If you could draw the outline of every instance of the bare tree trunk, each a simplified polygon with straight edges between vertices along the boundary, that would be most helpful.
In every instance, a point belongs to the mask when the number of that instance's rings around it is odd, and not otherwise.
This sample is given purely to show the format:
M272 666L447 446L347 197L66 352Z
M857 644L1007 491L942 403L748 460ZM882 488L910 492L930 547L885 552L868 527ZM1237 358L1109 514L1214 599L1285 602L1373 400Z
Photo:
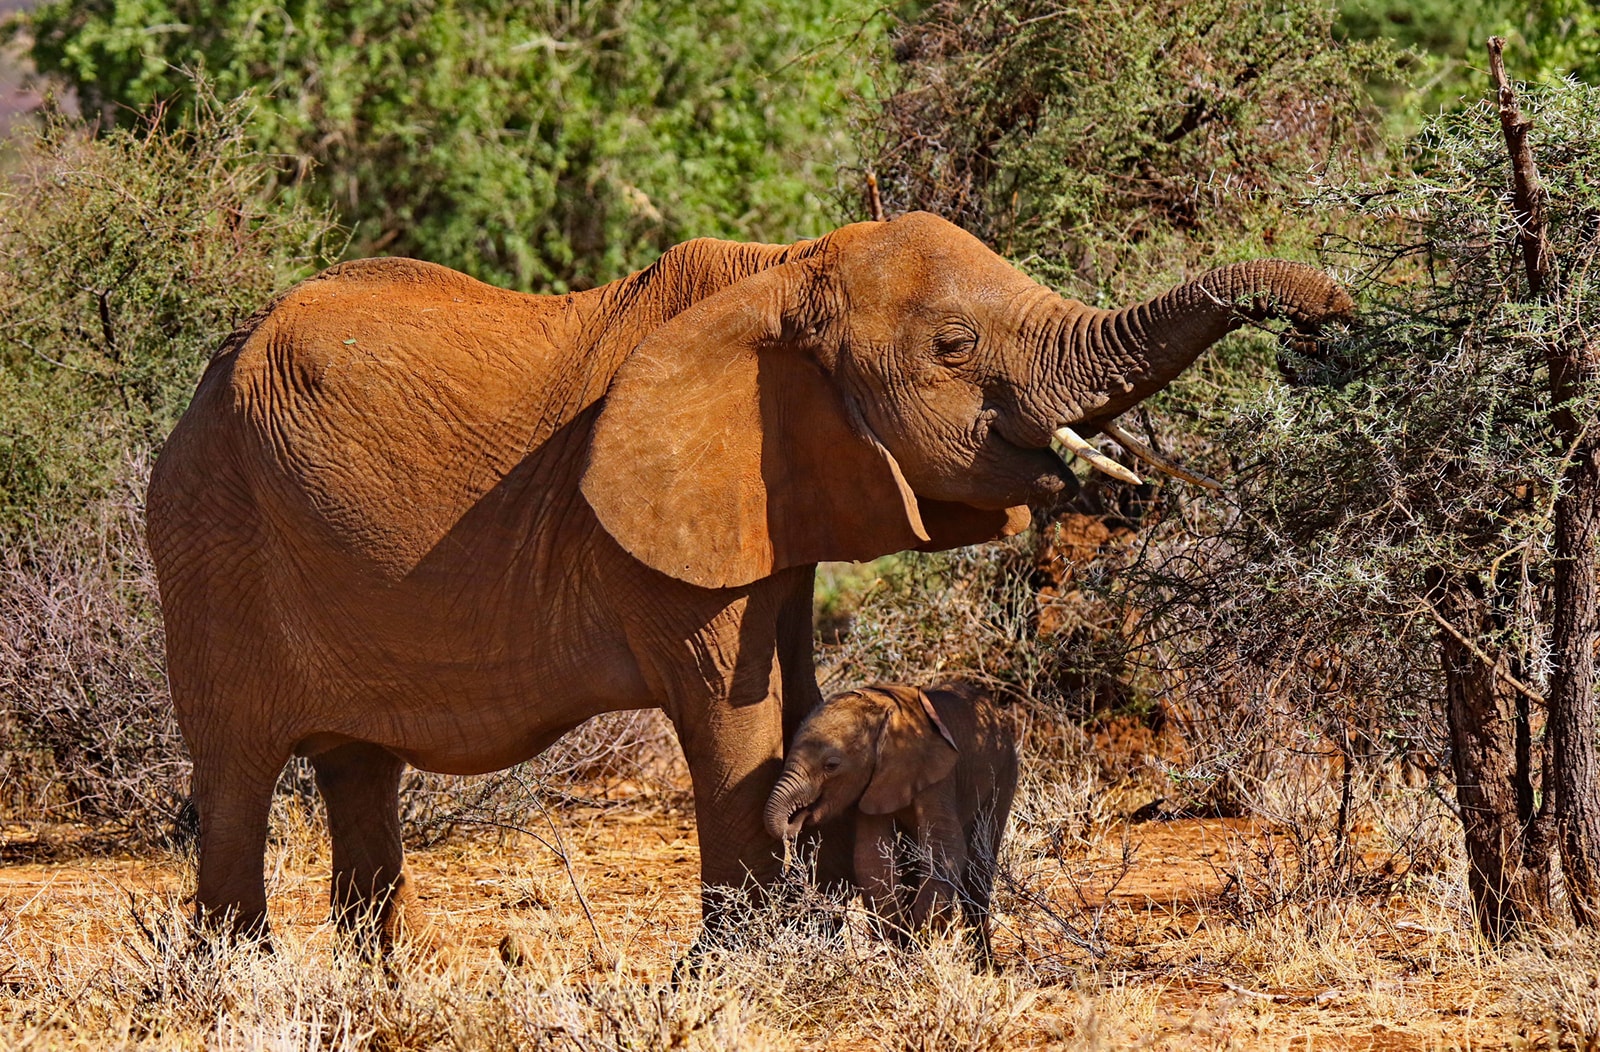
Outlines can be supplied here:
M1597 633L1596 610L1596 544L1600 544L1600 449L1593 438L1585 438L1574 447L1555 510L1555 549L1554 614L1552 634L1554 669L1551 679L1548 731L1553 785L1550 789L1565 881L1574 918L1582 926L1600 926L1600 774L1596 754L1596 713L1593 687ZM1594 373L1592 361L1585 371Z
M1600 358L1593 343L1565 323L1547 352L1553 408L1551 418L1558 446L1569 457L1554 507L1554 608L1551 631L1553 661L1547 726L1551 782L1546 788L1574 920L1582 926L1600 926L1600 769L1596 754L1595 648L1600 632L1597 610L1596 547L1600 542L1600 437L1593 433L1595 421L1574 411L1574 400L1600 381ZM1530 299L1556 305L1561 323L1559 293L1552 280L1552 260L1544 223L1544 193L1527 135L1531 122L1522 117L1514 91L1504 73L1501 38L1490 38L1490 69L1498 93L1499 113L1512 169L1513 199Z
M1514 684L1521 682L1505 656L1496 651L1491 665L1485 648L1467 641L1492 639L1496 620L1478 577L1434 569L1428 572L1429 600L1442 623L1440 642L1446 689L1452 768L1469 861L1468 882L1480 930L1492 941L1503 941L1522 927L1548 924L1552 920L1550 853L1543 826L1533 811L1533 759L1524 725L1529 708Z

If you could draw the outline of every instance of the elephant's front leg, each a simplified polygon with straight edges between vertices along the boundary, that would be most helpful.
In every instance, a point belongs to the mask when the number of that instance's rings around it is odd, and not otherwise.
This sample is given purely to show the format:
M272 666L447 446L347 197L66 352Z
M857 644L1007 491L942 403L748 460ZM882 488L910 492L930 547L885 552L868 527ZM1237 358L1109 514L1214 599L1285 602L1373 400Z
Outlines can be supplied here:
M649 602L628 610L628 640L650 689L675 726L693 781L704 888L702 902L706 940L724 936L730 904L744 892L771 884L781 875L782 845L768 834L763 819L764 804L780 773L783 748L785 684L798 670L785 674L784 663L793 665L802 648L782 645L782 633L798 624L789 602L811 581L811 566L779 573L743 590L706 590L654 574L649 580Z
M959 901L958 889L965 879L968 865L967 842L956 808L942 799L927 800L918 800L915 810L916 843L926 869L926 876L916 893L910 909L910 921L914 928L947 926L955 920L955 909Z
M782 737L782 704L776 679L759 694L672 714L693 781L703 884L702 909L708 938L721 937L729 906L742 896L774 881L780 874L782 846L767 833L762 818L763 807L781 769Z
M814 658L814 618L815 566L802 566L786 572L787 590L780 607L777 624L777 650L782 686L783 726L782 737L786 749L804 718L821 703L822 695L817 685ZM854 883L853 854L856 842L852 817L802 832L800 840L804 856L810 859L816 884L823 889L837 889ZM819 923L842 923L836 918Z
M897 870L897 836L893 817L889 815L869 815L857 812L854 816L854 875L861 892L864 903L874 918L873 928L879 936L900 942L907 930L901 899L903 890Z

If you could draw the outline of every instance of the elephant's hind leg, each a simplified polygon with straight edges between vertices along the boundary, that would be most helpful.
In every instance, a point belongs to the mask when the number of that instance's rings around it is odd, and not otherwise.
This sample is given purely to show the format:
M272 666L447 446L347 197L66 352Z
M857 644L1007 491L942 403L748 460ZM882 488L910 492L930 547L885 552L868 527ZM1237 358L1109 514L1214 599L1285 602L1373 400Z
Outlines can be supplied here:
M404 867L399 814L399 788L405 764L400 758L380 747L356 741L312 757L317 784L326 804L332 847L331 905L334 919L341 927L365 936L376 936L380 947L388 947L402 930L416 931L415 917L408 923L407 911L414 910L412 893Z
M210 474L211 466L228 463L228 456L199 453L180 425L158 462L148 498L148 541L157 566L166 639L168 681L174 713L194 762L190 793L200 821L196 913L199 924L265 937L267 929L264 863L270 806L279 774L292 753L293 731L278 720L281 701L298 687L284 653L280 626L267 601L272 592L263 571L265 544L251 525L254 517L239 480Z
M197 755L191 786L192 798L201 821L196 900L197 920L203 927L228 929L238 935L266 940L268 932L264 861L271 799L282 764L246 762L230 752L219 758L208 754Z

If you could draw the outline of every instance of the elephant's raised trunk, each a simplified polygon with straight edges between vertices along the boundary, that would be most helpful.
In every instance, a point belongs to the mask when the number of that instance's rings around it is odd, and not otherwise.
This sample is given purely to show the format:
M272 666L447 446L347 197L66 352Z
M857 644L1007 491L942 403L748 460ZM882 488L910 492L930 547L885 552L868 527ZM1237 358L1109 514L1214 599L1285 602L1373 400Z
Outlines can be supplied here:
M783 772L768 799L764 813L765 825L770 835L775 839L782 841L796 836L804 823L806 809L817 800L820 790L806 774L798 768L790 767Z
M1313 335L1328 321L1351 317L1354 305L1349 295L1322 271L1308 265L1278 260L1263 260L1224 266L1140 304L1114 311L1087 311L1059 330L1057 347L1044 353L1043 399L1050 400L1052 387L1065 394L1049 412L1048 426L1057 444L1107 470L1072 428L1103 429L1115 417L1164 388L1210 346L1246 322L1281 318L1289 320L1299 334ZM1126 443L1135 455L1142 455L1142 448ZM1164 471L1172 465L1157 463Z
M1308 265L1278 260L1263 260L1224 266L1147 301L1121 310L1094 312L1087 325L1073 332L1062 346L1063 367L1072 374L1099 374L1089 389L1103 393L1102 404L1078 406L1078 417L1060 420L1062 424L1110 419L1164 388L1205 350L1247 321L1287 318L1301 333L1315 333L1329 320L1349 317L1354 306L1350 296L1322 271Z

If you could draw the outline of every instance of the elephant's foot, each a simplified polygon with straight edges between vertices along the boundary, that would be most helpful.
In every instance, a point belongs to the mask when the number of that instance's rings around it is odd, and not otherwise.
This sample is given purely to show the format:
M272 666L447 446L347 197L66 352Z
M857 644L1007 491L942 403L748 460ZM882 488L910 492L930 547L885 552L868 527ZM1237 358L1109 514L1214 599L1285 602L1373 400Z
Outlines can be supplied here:
M420 956L435 957L454 948L432 920L424 915L406 874L402 872L392 883L382 884L376 881L360 881L348 874L335 874L332 901L332 920L358 952L371 957L388 957L398 949Z
M242 909L236 905L209 907L198 902L192 922L191 949L217 952L235 946L269 954L274 952L265 906L252 909Z
M702 926L694 941L680 958L674 962L670 980L673 986L701 977L709 960L719 951L736 949L745 945L750 935L756 910L774 904L768 888L751 881L738 885L705 884L702 888Z

